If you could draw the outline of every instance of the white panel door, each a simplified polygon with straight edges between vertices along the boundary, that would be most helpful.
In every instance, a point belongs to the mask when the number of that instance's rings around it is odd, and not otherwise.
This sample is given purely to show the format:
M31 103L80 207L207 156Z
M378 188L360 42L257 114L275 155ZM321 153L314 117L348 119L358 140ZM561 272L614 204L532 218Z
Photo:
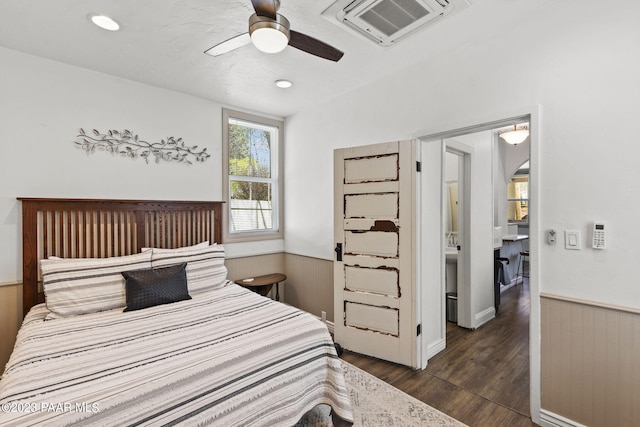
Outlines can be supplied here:
M334 265L335 341L345 349L417 368L417 346L415 245L416 241L415 225L416 178L415 141L401 141L334 151L334 231L336 246L336 255Z

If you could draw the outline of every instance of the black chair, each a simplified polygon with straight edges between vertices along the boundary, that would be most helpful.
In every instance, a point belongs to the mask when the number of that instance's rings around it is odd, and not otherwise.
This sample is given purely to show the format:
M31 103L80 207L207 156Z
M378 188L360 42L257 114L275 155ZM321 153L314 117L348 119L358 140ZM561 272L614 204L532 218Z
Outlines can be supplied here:
M518 285L518 278L520 278L522 285L524 282L524 277L529 277L529 250L519 252L520 256L518 262L518 267L516 271L517 272L516 281L516 285ZM525 276L525 261L527 264L527 273Z
M505 283L505 264L509 264L509 258L504 258L499 256L500 251L496 250L494 253L494 304L496 315L498 311L501 300L501 294L500 287L501 283Z

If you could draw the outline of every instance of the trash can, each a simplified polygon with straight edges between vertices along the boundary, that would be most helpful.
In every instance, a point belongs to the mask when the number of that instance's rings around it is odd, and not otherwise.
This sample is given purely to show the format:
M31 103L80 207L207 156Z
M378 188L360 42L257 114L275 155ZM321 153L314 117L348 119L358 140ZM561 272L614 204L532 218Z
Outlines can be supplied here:
M457 323L457 310L458 300L457 293L453 292L447 292L446 295L446 315L447 321Z

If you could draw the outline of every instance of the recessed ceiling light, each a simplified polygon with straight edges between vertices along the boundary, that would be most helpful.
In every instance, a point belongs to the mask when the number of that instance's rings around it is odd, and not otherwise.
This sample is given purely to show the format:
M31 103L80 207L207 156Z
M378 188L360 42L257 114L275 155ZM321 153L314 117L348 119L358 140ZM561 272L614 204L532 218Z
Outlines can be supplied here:
M276 86L280 88L289 88L293 86L293 83L290 81L285 79L281 79L275 81Z
M92 22L99 27L106 30L113 31L117 31L120 27L118 23L111 18L107 16L101 15L93 15L89 15Z

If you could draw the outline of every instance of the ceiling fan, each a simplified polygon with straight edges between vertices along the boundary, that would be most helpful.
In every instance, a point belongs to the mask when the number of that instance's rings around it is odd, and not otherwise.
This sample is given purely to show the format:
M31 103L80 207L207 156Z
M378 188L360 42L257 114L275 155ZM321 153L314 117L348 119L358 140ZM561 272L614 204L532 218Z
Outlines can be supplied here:
M246 45L252 42L259 50L269 53L276 53L281 51L288 45L316 56L336 62L342 58L343 52L317 39L290 29L290 23L285 17L277 13L280 6L280 0L251 0L255 12L249 19L249 32L231 38L208 49L205 53L214 56L218 56Z

